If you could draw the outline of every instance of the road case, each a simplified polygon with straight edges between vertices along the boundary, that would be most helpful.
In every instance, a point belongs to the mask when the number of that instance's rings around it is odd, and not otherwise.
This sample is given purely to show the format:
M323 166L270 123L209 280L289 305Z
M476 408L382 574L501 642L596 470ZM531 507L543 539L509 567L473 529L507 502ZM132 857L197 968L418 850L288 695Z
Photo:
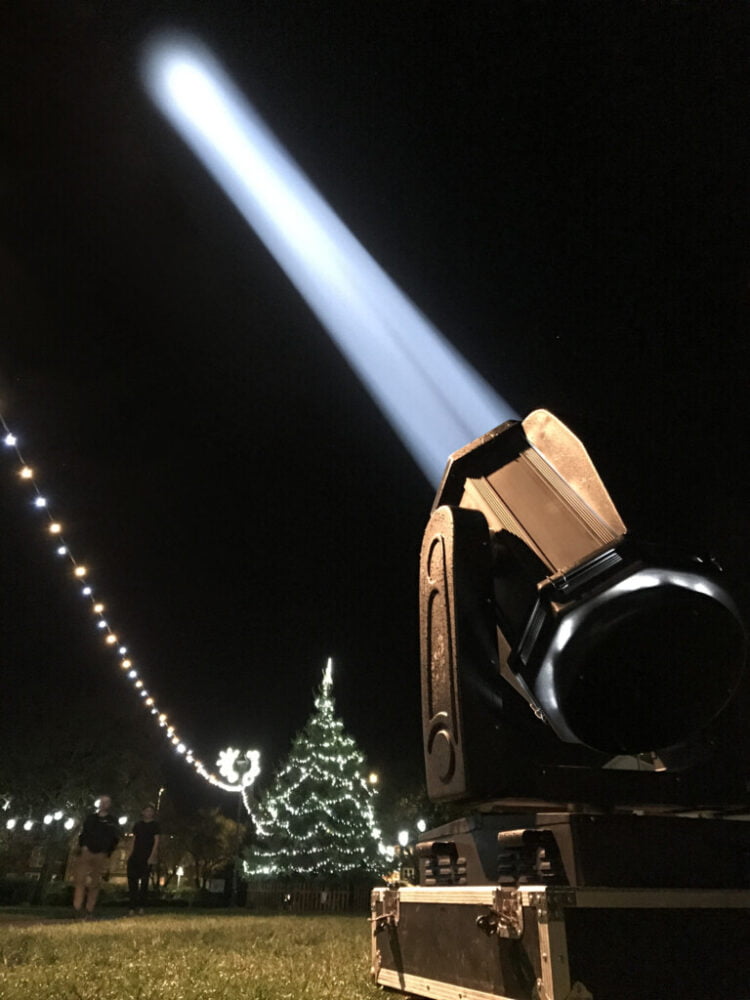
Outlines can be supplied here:
M372 976L377 984L403 993L440 1000L720 1000L750 1000L750 889L693 889L583 888L526 885L518 887L462 886L375 889L372 893Z

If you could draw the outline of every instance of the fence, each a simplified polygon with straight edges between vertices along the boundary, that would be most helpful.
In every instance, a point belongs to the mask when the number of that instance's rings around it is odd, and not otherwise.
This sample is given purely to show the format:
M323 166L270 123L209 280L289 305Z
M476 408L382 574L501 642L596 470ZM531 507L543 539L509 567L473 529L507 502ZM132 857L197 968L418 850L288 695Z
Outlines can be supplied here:
M247 888L246 905L247 909L295 913L357 913L366 914L369 910L370 886L358 884L348 887L279 882L251 882Z

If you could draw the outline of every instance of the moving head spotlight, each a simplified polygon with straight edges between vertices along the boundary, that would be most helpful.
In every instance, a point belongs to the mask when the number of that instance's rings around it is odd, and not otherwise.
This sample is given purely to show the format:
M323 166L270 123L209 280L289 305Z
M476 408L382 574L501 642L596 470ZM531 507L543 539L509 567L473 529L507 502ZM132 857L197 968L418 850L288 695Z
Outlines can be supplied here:
M731 701L743 674L746 638L739 614L712 561L674 557L632 540L581 442L551 413L538 409L521 422L509 421L455 453L448 462L424 536L420 568L420 609L424 742L429 795L434 799L474 799L543 803L594 802L689 804L742 795L744 788L731 789L732 776L693 768L692 785L664 763L695 740ZM613 759L632 758L629 772L612 770Z

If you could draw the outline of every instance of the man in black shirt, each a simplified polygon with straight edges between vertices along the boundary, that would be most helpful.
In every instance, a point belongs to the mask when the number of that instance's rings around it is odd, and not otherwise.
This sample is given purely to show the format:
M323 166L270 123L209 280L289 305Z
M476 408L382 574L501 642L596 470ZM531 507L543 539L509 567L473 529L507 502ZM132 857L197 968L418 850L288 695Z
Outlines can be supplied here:
M119 830L117 822L110 814L111 798L105 794L98 799L97 812L87 815L78 839L79 845L74 877L75 885L73 905L76 916L84 916L84 900L86 905L86 914L90 916L93 912L99 892L102 876L107 868L110 857L119 839Z
M133 829L134 840L132 851L127 864L127 871L130 905L129 915L135 915L137 909L139 914L143 914L147 899L149 875L151 866L157 862L160 836L160 827L155 818L154 806L148 805L142 810L142 819L135 823Z

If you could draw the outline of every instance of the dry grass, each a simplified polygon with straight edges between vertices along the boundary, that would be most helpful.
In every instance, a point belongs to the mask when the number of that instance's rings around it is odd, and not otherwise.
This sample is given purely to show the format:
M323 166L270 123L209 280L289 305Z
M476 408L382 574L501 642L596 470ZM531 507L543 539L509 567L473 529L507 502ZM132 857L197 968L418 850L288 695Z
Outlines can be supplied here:
M238 1000L355 1000L383 995L370 984L368 925L364 917L253 916L242 914L227 916L157 914L138 918L107 919L91 922L3 923L0 939L0 997L6 1000Z

